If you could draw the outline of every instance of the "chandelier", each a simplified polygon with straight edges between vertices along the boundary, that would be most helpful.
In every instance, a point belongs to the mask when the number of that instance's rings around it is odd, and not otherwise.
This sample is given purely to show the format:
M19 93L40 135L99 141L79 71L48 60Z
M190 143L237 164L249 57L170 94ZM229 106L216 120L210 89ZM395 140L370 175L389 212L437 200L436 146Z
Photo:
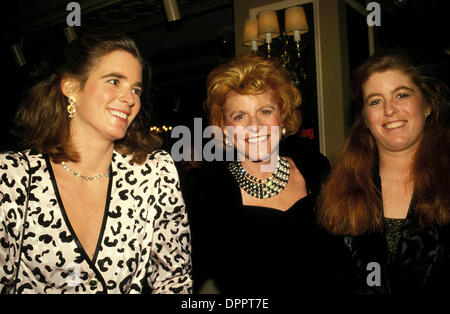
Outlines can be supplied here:
M243 33L243 45L251 47L252 53L263 53L269 59L277 57L282 65L286 68L291 75L293 83L298 87L302 81L306 79L306 75L303 69L301 57L302 44L301 41L301 36L309 31L306 16L303 7L298 6L289 8L284 11L284 29L280 30L277 14L275 10L264 10L259 12L257 18L250 18L246 20Z

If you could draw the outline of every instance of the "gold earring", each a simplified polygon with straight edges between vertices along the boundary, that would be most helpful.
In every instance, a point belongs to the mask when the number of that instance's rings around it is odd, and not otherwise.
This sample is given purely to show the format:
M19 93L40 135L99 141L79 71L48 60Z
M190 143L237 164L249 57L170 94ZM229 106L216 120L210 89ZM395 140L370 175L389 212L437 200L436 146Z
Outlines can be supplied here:
M287 132L287 129L284 127L282 127L281 132L282 136L285 136Z
M72 119L76 111L76 106L75 108L76 103L74 97L72 96L68 98L68 101L69 105L67 107L68 114L70 119Z

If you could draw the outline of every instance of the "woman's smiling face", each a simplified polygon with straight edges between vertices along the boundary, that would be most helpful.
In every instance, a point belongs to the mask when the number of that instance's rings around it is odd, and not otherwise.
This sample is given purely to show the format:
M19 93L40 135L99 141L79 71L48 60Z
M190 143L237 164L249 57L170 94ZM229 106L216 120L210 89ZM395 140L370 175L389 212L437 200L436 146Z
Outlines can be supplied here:
M371 75L363 85L364 109L364 116L368 127L371 133L375 138L379 151L383 151L398 152L416 148L419 143L422 136L426 117L429 113L429 108L425 107L423 96L420 90L412 81L410 77L403 72L398 70L388 70L383 72L378 72Z
M142 91L142 68L139 60L128 52L119 50L110 53L102 57L94 69L90 74L83 88L76 93L76 112L71 123L80 131L89 137L98 135L108 140L113 141L120 139L124 137L129 126L139 112L141 104L140 99L140 95Z
M231 93L227 98L224 105L224 123L223 130L225 135L232 139L239 154L249 160L255 161L266 160L274 153L278 146L280 138L281 115L278 104L274 101L272 91L267 91L263 93L255 95L244 95L236 93Z

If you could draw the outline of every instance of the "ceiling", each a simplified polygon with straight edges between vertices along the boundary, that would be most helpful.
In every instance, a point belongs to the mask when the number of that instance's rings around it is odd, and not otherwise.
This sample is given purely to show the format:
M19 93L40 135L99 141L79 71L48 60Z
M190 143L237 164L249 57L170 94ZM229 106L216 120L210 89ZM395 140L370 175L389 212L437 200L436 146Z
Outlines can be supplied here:
M136 40L144 55L152 63L155 84L161 87L192 80L193 77L205 77L205 72L224 59L234 54L234 35L233 0L177 0L182 18L179 22L168 23L164 11L162 0L83 0L78 2L81 8L81 27L76 28L79 35L87 33L118 32L129 34ZM22 44L25 56L29 64L35 64L46 57L49 52L66 43L63 30L66 26L66 18L69 12L65 9L70 0L16 0L1 2L0 21L4 26L0 28L0 44L3 51L8 51L4 59L12 61L9 46L14 43ZM434 0L378 0L383 10L382 21L383 27L379 28L382 39L389 46L394 45L409 36L411 40L419 42L432 39L432 43L442 42L442 46L449 46L448 37L436 30L443 29L448 24L443 4L448 1ZM366 7L370 0L351 0Z
M79 2L81 9L81 27L77 29L83 33L113 32L118 31L130 34L140 32L146 29L155 28L167 23L165 16L162 0L84 0ZM0 32L0 40L16 41L18 37L25 37L29 40L39 39L57 43L61 36L61 30L66 26L66 18L70 11L65 8L70 1L64 0L17 0L2 4L2 21L5 25ZM222 9L224 7L232 8L233 0L177 0L183 20L193 17L206 16L209 12Z
M205 78L212 68L234 54L233 0L178 0L181 20L169 23L166 18L162 0L84 0L79 2L81 9L81 27L75 27L78 35L93 33L112 33L116 32L128 34L136 41L144 57L152 65L154 104L161 119L165 119L175 111L184 110L192 114L201 111ZM33 73L39 64L51 55L52 51L66 43L64 29L67 25L66 18L71 11L65 10L69 1L62 0L17 0L9 3L2 2L1 21L4 25L0 29L0 56L7 69L20 80L26 79L27 74ZM16 66L9 50L12 44L21 44L28 65L21 70Z

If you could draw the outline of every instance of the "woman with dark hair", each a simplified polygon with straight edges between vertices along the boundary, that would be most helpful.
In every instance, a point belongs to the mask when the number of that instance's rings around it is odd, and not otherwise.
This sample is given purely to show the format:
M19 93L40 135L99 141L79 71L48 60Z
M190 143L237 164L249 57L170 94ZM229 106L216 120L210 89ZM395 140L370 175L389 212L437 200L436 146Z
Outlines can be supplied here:
M17 114L17 121L22 131L24 151L0 153L0 292L5 293L140 293L148 290L154 293L187 293L191 288L190 235L184 203L179 186L177 173L172 159L166 152L156 149L160 143L143 127L140 95L143 91L142 69L144 63L133 40L121 35L106 35L99 37L90 36L73 42L64 52L62 60L52 75L35 86Z
M198 195L199 200L190 206L192 234L194 283L199 284L202 278L213 278L220 293L238 293L250 295L291 294L305 293L310 294L324 292L329 288L325 284L328 259L320 258L327 250L320 240L322 234L316 226L313 208L321 183L328 170L328 160L319 153L298 149L302 154L288 156L278 147L282 138L296 133L300 127L301 117L299 109L301 98L288 73L278 62L253 55L243 55L219 66L210 73L207 82L207 96L205 107L211 124L221 129L224 135L224 146L229 150L233 150L237 159L205 163L205 175L192 185L190 195Z
M344 236L345 247L350 257L343 275L351 291L359 293L449 293L450 271L450 181L448 111L448 88L429 72L430 67L425 66L403 51L391 51L374 55L355 70L352 83L352 98L358 109L358 115L344 146L339 160L322 191L318 217L321 224L332 234Z

